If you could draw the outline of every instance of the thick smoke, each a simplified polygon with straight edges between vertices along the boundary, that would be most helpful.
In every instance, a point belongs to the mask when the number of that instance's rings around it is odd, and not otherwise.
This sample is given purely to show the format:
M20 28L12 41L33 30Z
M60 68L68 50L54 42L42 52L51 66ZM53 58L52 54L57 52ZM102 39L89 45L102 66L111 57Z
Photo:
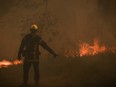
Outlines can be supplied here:
M0 22L1 32L1 51L1 57L5 57L3 56L6 55L6 57L11 57L16 55L21 38L22 38L21 35L25 35L29 30L31 23L35 23L41 26L41 28L44 26L44 29L41 29L40 32L39 32L46 41L47 42L51 45L52 45L54 49L61 53L67 48L74 47L81 41L92 42L94 38L99 38L101 42L105 43L107 45L114 46L116 45L115 22L115 11L116 7L115 4L115 0L82 0L84 1L77 0L69 1L71 0L64 1L66 0L60 0L56 1L52 0L53 1L45 0L17 0L14 1L12 0L4 2L3 0L0 1L1 5L1 13L0 11L1 18ZM45 23L47 18L50 21L47 21L47 26Z
M29 31L31 24L35 23L41 27L39 33L42 37L48 44L48 45L56 51L59 55L63 55L65 49L75 48L80 42L86 42L91 44L93 42L94 38L98 38L99 39L101 43L105 44L108 46L116 46L116 28L115 30L116 24L115 25L116 15L116 0L0 0L0 55L0 60L4 59L8 59L10 60L16 58L17 53L22 38L25 34L29 33ZM85 87L83 86L88 80L89 85L89 81L94 83L93 79L96 79L98 76L98 82L103 80L105 82L103 78L99 76L103 76L105 72L110 79L109 72L112 77L113 77L112 71L112 67L114 67L115 61L113 60L109 63L110 59L107 59L99 57L99 59L95 58L96 59L88 60L86 57L84 60L78 59L79 60L73 59L67 59L61 56L58 57L60 58L53 59L47 52L42 49L39 49L42 51L42 55L40 61L40 70L41 78L46 78L49 85L49 82L53 83L52 81L56 81L58 80L60 84L69 82L69 84L74 80L79 86L77 87ZM19 79L16 77L19 77L20 72L17 72L16 75L12 76L12 72L13 74L15 70L19 70L22 68L20 66L20 69L19 68L12 70L9 71L11 72L3 71L2 76L3 74L2 78L8 78L4 80L4 82L11 81L11 79L9 80L8 77L13 79L11 84L14 84L14 80L13 77L16 78L17 83ZM4 72L8 73L8 75L4 75ZM108 58L109 58L112 57L107 54ZM42 81L45 82L47 85L46 81ZM85 79L89 78L89 80ZM62 87L66 87L68 86L64 86ZM32 71L31 74L33 73Z

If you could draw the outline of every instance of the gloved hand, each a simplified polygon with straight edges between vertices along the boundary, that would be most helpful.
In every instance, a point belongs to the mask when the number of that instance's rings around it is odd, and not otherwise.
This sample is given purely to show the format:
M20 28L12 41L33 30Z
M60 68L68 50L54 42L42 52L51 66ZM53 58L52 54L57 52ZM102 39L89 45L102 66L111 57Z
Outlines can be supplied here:
M52 55L56 58L58 55L56 54Z
M21 60L21 56L18 56L17 60L18 58L19 62Z

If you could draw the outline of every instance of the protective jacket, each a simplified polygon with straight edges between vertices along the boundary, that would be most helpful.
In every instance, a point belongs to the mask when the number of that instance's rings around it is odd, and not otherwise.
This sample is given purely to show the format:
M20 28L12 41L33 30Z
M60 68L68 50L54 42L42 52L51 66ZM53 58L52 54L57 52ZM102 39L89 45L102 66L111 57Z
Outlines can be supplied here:
M18 54L18 58L23 56L24 58L25 56L25 60L28 61L39 61L39 56L41 53L39 50L39 44L41 46L48 51L53 55L55 56L56 55L54 51L45 43L39 35L32 35L31 33L27 35L23 38L23 39L21 43L20 48Z

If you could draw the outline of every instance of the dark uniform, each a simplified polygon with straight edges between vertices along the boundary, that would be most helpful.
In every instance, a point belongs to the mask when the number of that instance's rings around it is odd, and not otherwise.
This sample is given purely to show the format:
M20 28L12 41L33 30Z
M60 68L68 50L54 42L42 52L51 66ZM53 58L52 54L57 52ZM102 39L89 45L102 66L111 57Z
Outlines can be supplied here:
M34 73L35 71L34 75L34 79L37 83L39 80L39 57L41 53L40 54L39 48L39 44L41 46L48 51L54 56L57 56L55 52L45 43L39 35L32 35L31 33L27 35L23 38L23 39L21 43L21 44L18 54L18 58L21 58L21 56L25 57L23 67L23 77L24 83L27 83L29 74L29 70L31 65L32 64L34 68Z

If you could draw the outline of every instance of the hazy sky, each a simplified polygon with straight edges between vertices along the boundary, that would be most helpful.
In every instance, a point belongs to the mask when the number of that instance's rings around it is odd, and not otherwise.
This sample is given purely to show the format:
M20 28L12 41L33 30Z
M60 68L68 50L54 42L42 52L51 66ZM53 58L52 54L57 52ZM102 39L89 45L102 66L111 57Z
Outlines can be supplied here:
M43 39L55 50L59 53L62 53L63 50L67 48L73 47L77 44L78 44L80 40L83 41L91 42L95 38L99 38L101 42L105 43L106 45L115 46L116 44L116 31L115 26L116 28L116 21L115 23L116 17L116 1L114 0L47 0L47 11L49 11L51 15L57 19L56 21L56 25L51 27L50 28L41 30L45 34L42 34ZM15 57L17 53L20 43L22 37L20 33L29 31L29 29L32 23L35 23L40 24L38 23L39 19L39 16L43 14L46 10L46 0L0 0L0 57L3 58L8 58Z

